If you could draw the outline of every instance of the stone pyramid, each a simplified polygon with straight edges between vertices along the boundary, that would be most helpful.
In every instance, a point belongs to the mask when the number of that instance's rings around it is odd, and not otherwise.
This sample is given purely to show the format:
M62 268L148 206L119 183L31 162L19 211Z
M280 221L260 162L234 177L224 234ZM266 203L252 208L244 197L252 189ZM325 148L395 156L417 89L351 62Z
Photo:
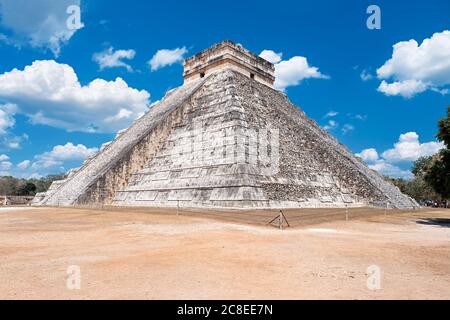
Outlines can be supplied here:
M148 112L86 162L77 170L70 172L65 180L55 182L47 192L36 196L33 204L50 206L99 205L153 207L287 208L306 207L378 206L405 209L417 207L417 203L381 177L312 120L299 108L291 103L285 94L272 88L275 66L231 41L224 41L186 60L184 64L184 85L167 93L163 100L150 108Z

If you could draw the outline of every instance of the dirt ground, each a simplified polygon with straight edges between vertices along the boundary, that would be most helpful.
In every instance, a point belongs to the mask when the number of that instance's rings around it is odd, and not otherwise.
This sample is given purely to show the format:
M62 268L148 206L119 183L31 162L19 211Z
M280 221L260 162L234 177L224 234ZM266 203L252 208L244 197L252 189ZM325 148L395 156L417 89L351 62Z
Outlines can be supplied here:
M234 221L220 219L220 211L204 215L194 210L176 215L174 210L157 209L144 212L125 210L60 209L56 208L20 209L1 208L0 213L0 299L450 299L450 210L432 209L402 213L390 211L385 214L368 209L360 210L346 221L339 210L340 221L325 222L320 219L303 224L299 222L282 231L265 224L275 212L254 213L256 223L251 225L251 219L238 220L253 212L234 212ZM333 210L291 211L286 214L291 221L299 221L302 214L306 217L332 215ZM73 289L74 279L80 270L80 289ZM380 278L375 277L380 270Z

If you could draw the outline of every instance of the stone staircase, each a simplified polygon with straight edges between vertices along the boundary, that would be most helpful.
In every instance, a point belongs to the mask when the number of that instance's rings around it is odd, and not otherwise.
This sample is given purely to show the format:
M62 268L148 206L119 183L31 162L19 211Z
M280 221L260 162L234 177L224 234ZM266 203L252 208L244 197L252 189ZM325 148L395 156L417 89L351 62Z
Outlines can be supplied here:
M249 164L245 148L239 142L245 143L250 135L243 108L234 97L236 93L235 85L230 78L235 74L227 72L213 75L202 89L195 93L192 99L193 104L186 113L185 119L173 130L156 157L142 170L134 174L130 184L116 195L112 205L121 206L198 206L228 206L237 207L242 206L251 207L264 205L268 207L268 200L264 195L259 181L262 175L258 167Z
M100 152L81 167L72 177L61 184L40 202L41 205L58 206L68 206L76 204L79 197L82 196L86 189L104 174L110 168L133 148L136 143L145 136L161 121L166 118L167 114L179 106L195 92L203 83L207 78L193 81L188 84L170 92L166 96L162 101L150 108L150 110Z

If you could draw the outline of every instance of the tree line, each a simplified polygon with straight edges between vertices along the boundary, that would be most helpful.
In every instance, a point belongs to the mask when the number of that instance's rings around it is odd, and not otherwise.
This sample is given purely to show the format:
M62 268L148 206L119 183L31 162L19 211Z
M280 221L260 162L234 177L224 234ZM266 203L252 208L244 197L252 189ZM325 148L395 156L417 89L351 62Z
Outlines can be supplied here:
M9 176L4 177L0 177L0 195L5 196L33 196L37 193L47 191L53 181L60 180L64 178L64 174L58 174L56 175L49 175L45 177L38 179L21 179Z

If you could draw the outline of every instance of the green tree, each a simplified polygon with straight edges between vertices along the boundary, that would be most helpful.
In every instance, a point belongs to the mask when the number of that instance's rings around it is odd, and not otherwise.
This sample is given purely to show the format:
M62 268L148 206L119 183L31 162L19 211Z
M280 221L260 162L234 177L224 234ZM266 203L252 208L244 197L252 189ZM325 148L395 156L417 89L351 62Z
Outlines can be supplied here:
M63 173L58 175L51 175L38 179L20 179L13 177L0 177L0 195L7 195L11 196L18 195L25 196L30 195L34 195L39 192L44 192L48 190L53 181L58 180L64 179L65 175Z
M445 144L448 150L450 147L450 105L447 110L447 113L445 118L439 120L438 123L438 127L439 127L438 131L437 138Z
M17 192L19 185L19 180L16 178L9 176L5 177L1 177L0 180L0 195L15 195Z
M436 137L445 144L446 148L442 150L435 156L433 156L431 165L428 167L424 176L425 181L444 199L450 199L450 105L447 110L447 113L445 118L439 120L438 125L439 129Z
M414 162L411 170L415 177L424 177L425 175L429 170L433 163L433 157L431 156L429 157L421 157Z
M387 180L392 183L399 188L402 193L406 194L411 197L418 201L430 199L440 199L439 195L436 194L431 186L420 176L416 175L413 179L409 180L402 179L400 178L396 178L386 177Z
M434 190L437 193L444 199L450 199L450 149L444 149L439 152L438 156L434 159L433 163L425 175L425 180Z
M17 193L17 195L22 196L33 196L36 194L36 190L37 188L35 184L31 182L25 182L18 188Z
M29 181L35 184L37 188L35 192L38 193L42 192L46 192L52 183L52 182L57 180L61 180L65 178L65 174L58 174L54 175L49 175L45 177L38 179L32 179Z

